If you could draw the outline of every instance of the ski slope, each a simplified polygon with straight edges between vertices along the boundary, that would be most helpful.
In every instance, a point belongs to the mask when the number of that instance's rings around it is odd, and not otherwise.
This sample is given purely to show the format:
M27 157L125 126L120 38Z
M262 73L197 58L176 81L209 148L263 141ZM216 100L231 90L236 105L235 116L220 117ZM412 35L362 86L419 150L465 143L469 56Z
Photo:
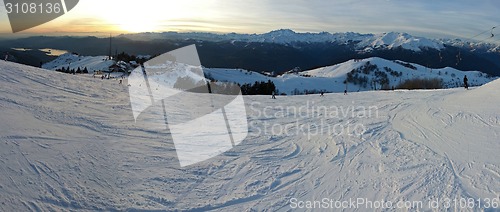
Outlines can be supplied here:
M83 70L86 67L91 75L95 71L108 71L110 66L116 63L112 60L108 60L108 56L82 56L70 53L67 53L60 56L52 61L42 65L42 68L52 70L67 68L73 69L75 70L79 68Z
M0 211L102 210L109 211L161 210L206 211L291 211L295 201L319 201L323 198L339 201L362 198L372 201L421 201L426 204L438 200L472 198L476 200L473 208L450 208L449 211L499 211L484 206L484 200L500 199L500 113L498 113L500 81L494 81L486 85L467 91L461 88L431 91L372 91L355 93L348 95L336 94L281 97L274 101L268 96L245 96L249 125L249 135L242 143L231 150L204 162L181 168L170 135L164 130L152 128L147 122L155 115L152 110L143 113L135 124L129 101L128 87L113 80L94 79L87 75L71 75L0 61L0 197ZM394 209L342 208L346 211L385 211ZM414 206L400 211L431 211ZM328 130L340 125L345 126L342 130ZM477 200L481 200L483 204L480 209ZM444 206L434 211L445 211Z

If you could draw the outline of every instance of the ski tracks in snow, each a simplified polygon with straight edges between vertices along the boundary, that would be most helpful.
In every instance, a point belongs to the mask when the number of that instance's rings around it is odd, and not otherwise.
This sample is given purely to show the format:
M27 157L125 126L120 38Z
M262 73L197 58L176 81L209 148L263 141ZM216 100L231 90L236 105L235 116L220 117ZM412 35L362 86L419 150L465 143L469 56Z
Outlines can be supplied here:
M248 117L257 129L264 123L283 125L291 124L290 131L297 129L292 123L315 123L312 129L327 129L319 124L323 121L328 126L339 124L365 126L361 134L345 134L324 133L310 135L296 134L292 135L268 134L249 135L242 143L214 158L188 167L180 167L170 133L134 123L125 89L99 80L77 76L71 78L66 75L34 69L27 71L11 64L0 79L4 84L0 104L1 113L0 160L0 210L11 211L22 209L38 211L51 210L168 210L202 211L211 210L236 211L290 211L290 198L305 200L320 200L326 198L339 201L360 198L395 201L404 200L427 201L448 198L472 197L477 198L499 198L500 178L500 166L496 157L499 146L491 146L491 139L498 139L500 118L494 109L487 113L460 104L449 97L459 94L462 90L372 92L352 93L348 95L336 94L280 97L276 100L260 96L245 96L246 103L260 102L256 109L262 111L264 107L273 107L267 111L273 114L279 111L275 106L303 106L305 101L317 106L336 106L346 108L354 106L377 106L377 116L368 118L350 117L320 119L316 116L292 117L287 114L282 118ZM154 117L152 110L144 113L143 119ZM250 128L250 134L257 132L256 128Z

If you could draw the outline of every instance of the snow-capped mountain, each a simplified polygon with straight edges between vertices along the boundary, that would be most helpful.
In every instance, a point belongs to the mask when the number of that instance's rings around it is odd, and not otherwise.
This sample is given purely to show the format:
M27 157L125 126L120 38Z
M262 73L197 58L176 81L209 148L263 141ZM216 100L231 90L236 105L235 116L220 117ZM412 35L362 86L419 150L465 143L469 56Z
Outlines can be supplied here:
M225 34L203 33L193 32L195 33L182 33L174 32L152 33L123 34L119 36L135 40L181 39L189 39L211 41L230 41L286 44L291 45L295 43L357 43L356 47L360 50L370 50L370 48L385 48L390 49L400 47L404 49L415 51L420 51L426 48L440 50L446 45L463 48L474 49L483 49L490 52L499 52L499 44L487 43L495 40L486 38L483 42L469 40L453 39L431 39L423 37L413 36L407 33L393 32L374 34L363 34L351 32L339 33L319 32L321 33L299 33L289 29L281 29L262 34L243 34L231 33Z
M400 47L404 49L416 51L420 51L426 48L439 50L444 48L443 43L425 38L421 37L415 37L410 35L406 33L398 33L393 32L387 33L373 35L370 39L362 40L356 45L360 48L387 48L391 49L395 48Z
M191 166L181 167L171 133L155 121L164 123L164 113L158 112L158 102L134 120L126 84L120 85L115 81L102 81L86 75L69 75L0 60L0 211L286 211L297 210L372 211L499 211L500 163L497 156L500 148L499 80L471 90L453 89L430 91L363 92L346 95L336 94L280 97L276 100L266 96L244 96L249 125L248 137L234 148L211 159ZM187 110L183 104L166 105L181 114ZM318 76L326 76L330 71L323 69L309 72ZM348 208L349 201L356 201L355 208ZM193 98L187 104L192 105L199 99ZM327 204L315 204L325 199ZM145 101L150 98L145 91Z
M238 34L234 33L226 34L196 33L179 33L175 32L155 33L145 33L121 35L121 37L125 37L137 40L166 39L166 38L173 39L188 38L197 40L220 41L258 42L265 43L291 44L298 43L357 43L357 49L376 48L394 48L401 47L408 50L419 51L425 48L440 49L444 48L443 42L437 40L433 40L421 37L417 37L404 33L393 32L377 34L362 34L350 32L346 33L330 33L326 32L316 33L298 33L288 29L282 29L263 34Z

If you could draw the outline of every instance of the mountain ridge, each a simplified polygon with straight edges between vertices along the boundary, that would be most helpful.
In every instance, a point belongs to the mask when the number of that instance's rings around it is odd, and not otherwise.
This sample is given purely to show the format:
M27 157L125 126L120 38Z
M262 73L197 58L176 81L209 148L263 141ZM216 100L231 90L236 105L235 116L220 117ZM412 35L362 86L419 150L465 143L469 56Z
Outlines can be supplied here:
M342 33L297 33L290 30L277 30L263 35L251 34L240 34L232 33L221 35L210 33L179 33L175 32L155 33L147 33L116 36L112 41L112 53L119 53L123 52L133 55L157 55L177 49L181 47L196 44L202 64L207 67L245 69L263 73L268 72L283 73L297 67L305 70L337 64L353 59L361 59L373 57L379 57L390 60L399 60L424 65L434 69L438 68L451 67L461 70L478 70L491 75L500 76L500 49L497 45L452 39L437 40L412 36L406 33L361 34L352 32ZM7 52L12 60L20 63L39 66L40 62L48 62L47 56L42 57L30 52L18 52L12 48L41 49L46 48L59 49L77 53L81 55L98 56L109 54L109 38L85 37L32 37L8 41L0 41L0 54ZM143 34L149 39L143 39Z
M325 32L313 33L309 32L301 33L296 32L290 29L281 29L271 31L267 33L259 34L244 34L232 33L222 34L198 32L162 32L154 33L150 32L144 33L126 34L122 34L118 36L133 40L137 40L141 41L159 39L185 39L188 37L195 40L218 41L232 41L266 43L292 44L297 42L308 43L330 43L335 42L340 43L359 42L358 48L363 49L370 47L374 48L387 47L391 48L402 47L409 50L419 51L425 48L430 48L439 50L444 48L444 45L457 46L474 46L477 48L489 48L488 51L498 51L498 45L481 42L476 42L458 39L431 39L419 36L414 36L404 32L389 32L373 34L371 33L365 34L353 32L339 32L333 33Z

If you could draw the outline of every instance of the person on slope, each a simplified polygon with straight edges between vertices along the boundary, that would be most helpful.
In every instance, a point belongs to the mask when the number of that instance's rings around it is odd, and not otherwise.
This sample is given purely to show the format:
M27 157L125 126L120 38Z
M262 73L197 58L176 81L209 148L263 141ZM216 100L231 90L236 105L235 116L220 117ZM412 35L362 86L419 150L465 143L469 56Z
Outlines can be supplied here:
M467 88L467 91L469 87L468 83L468 79L466 75L464 77L464 86L466 90Z
M8 60L8 56L10 55L6 54L4 60L7 61Z
M272 99L276 99L275 95L275 91L273 91L272 94Z

